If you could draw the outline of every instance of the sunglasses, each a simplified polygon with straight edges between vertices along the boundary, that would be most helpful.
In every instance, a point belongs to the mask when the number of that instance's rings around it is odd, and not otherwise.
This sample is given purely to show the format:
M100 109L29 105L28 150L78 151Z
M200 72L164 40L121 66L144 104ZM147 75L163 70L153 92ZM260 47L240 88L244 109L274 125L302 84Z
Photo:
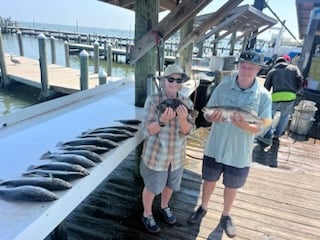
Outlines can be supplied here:
M184 82L184 79L180 78L167 77L168 82L172 83L172 82L176 81L178 84L179 82L179 84Z
M242 61L240 60L245 61L249 61L257 64L261 64L261 60L260 56L256 54L247 53L243 53L241 54L240 55L239 60Z

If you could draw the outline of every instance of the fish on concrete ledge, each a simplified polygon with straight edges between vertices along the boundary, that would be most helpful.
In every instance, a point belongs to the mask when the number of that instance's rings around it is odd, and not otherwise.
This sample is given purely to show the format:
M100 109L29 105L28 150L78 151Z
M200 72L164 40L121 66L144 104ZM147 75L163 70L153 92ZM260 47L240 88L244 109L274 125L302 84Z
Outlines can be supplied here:
M64 180L59 178L47 177L22 177L24 178L11 179L0 182L0 186L16 187L25 185L29 185L41 187L45 188L45 189L53 191L58 190L66 190L72 188L72 185L68 182Z
M60 197L54 193L53 192L42 187L28 185L24 185L22 186L6 188L0 188L0 198L10 201L35 201L40 202L53 201L58 199Z

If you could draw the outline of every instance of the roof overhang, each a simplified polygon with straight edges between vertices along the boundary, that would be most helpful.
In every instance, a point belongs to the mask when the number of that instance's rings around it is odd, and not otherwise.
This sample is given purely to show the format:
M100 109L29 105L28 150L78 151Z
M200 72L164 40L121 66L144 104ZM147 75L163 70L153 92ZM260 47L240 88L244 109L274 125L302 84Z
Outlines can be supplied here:
M253 38L276 24L278 21L268 16L261 11L250 5L244 5L238 7L231 11L228 15L212 28L212 30L208 32L204 35L199 38L198 41L206 39L215 34L219 34L218 38L214 40L216 41L229 35L233 33L241 33L237 38L247 37L249 34L251 38ZM195 23L200 26L203 21L211 15L209 13L205 16L201 16L197 17Z
M303 39L307 32L307 30L310 20L310 16L311 12L314 7L320 7L320 0L296 0L296 7L298 24L299 32L299 38L302 39Z
M129 10L135 11L135 4L136 0L97 0L99 1L107 3L120 7L125 8ZM160 0L160 2L159 11L172 10L177 7L177 1L175 0Z

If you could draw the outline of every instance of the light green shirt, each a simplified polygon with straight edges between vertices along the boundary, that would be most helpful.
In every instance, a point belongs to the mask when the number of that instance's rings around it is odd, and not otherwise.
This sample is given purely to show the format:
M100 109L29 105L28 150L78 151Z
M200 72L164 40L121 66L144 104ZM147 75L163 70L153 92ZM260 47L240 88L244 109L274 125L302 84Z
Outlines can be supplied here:
M230 122L218 122L212 124L212 125L205 150L205 155L215 158L216 161L227 165L239 168L248 167L251 165L252 157L253 139L254 141L255 134L243 130L234 125ZM248 111L256 113L259 118L266 119L271 119L271 115L272 103L270 94L266 88L265 88L255 80L253 86L244 90L240 89L236 81L236 76L231 75L221 81L212 94L206 106L232 106L239 107Z

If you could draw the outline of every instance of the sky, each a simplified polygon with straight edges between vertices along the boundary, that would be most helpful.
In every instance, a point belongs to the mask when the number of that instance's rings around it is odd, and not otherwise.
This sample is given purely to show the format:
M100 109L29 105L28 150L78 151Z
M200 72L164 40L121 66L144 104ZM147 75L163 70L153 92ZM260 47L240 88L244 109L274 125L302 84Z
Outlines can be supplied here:
M116 29L125 30L134 30L135 20L134 12L126 9L122 8L96 0L24 0L0 0L0 17L10 17L14 20L18 21L37 22L54 24L73 25ZM298 40L298 26L295 0L267 0L268 4L283 22L285 19L287 28L292 32ZM207 7L200 12L200 14L214 12L224 4L227 0L213 0ZM253 4L255 0L245 0L239 5L249 4ZM263 38L267 39L272 32L268 30L263 34ZM275 18L267 8L262 11L271 17ZM288 37L290 36L287 31L283 34ZM275 26L280 28L280 23Z

